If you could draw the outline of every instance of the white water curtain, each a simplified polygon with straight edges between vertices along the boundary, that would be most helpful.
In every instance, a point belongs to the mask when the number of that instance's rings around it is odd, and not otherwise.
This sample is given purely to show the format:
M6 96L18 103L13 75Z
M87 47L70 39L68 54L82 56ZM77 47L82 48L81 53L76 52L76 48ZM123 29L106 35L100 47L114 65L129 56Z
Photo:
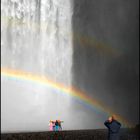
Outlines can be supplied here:
M72 15L71 0L2 0L1 3L1 56L2 60L1 63L1 67L4 68L23 71L28 72L42 76L48 76L52 81L65 84L70 87L71 83L72 51L72 40L71 19ZM64 98L58 93L52 94L55 92L61 92L56 90L45 87L37 86L39 85L34 86L32 83L28 83L24 81L20 81L12 80L2 76L1 80L2 86L2 132L13 131L31 131L48 130L48 123L50 119L62 119L67 118L65 114L61 113L60 115L58 112L65 111L69 108L69 99L64 97ZM63 104L57 102L60 100L63 100ZM65 106L63 105L65 102Z

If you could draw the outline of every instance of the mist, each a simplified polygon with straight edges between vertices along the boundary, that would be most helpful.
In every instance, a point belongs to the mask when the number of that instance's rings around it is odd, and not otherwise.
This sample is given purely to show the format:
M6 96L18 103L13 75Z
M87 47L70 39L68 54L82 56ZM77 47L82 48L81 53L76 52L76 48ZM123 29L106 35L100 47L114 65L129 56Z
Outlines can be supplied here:
M129 1L131 0L124 1L120 0L114 1L107 1L101 0L97 1L83 0L74 1L73 27L73 34L74 32L73 41L73 68L72 66L73 76L72 80L73 85L85 91L89 95L109 107L114 113L119 114L136 125L139 121L139 61L139 15L138 11L139 7L138 5L139 1ZM93 123L97 120L93 117L92 121ZM78 108L72 107L77 110ZM91 115L89 112L89 116Z
M30 73L41 77L45 77L56 83L64 85L66 87L74 87L84 92L85 96L89 96L110 108L115 113L125 118L135 125L139 123L139 35L138 31L139 23L138 0L132 1L129 0L125 1L120 0L116 1L111 1L97 0L99 1L81 0L72 1L58 0L1 0L1 68L11 70ZM86 103L80 99L76 99L73 95L67 94L59 88L54 88L48 85L43 85L26 80L15 78L11 78L1 74L1 132L22 132L45 131L49 131L49 121L59 119L65 121L62 125L63 130L92 129L105 128L103 123L108 118L108 113L98 109L96 105L92 106Z

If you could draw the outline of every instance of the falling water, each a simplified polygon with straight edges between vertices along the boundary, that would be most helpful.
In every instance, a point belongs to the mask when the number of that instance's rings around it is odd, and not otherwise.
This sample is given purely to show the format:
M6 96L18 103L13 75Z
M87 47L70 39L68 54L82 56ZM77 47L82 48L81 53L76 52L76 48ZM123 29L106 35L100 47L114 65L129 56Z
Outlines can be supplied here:
M43 75L48 75L53 79L57 81L67 83L65 84L70 84L71 66L72 61L71 60L72 51L71 42L71 9L69 1L61 0L30 0L32 1L24 0L3 0L2 3L2 67L9 67L15 69L21 69L27 71L29 71ZM64 74L65 71L65 76Z
M51 80L62 83L69 86L71 83L72 51L71 19L72 15L71 4L71 0L2 0L1 5L1 59L2 57L1 66L2 68L6 68L25 71L42 76L48 76ZM65 109L69 107L69 99L64 100L63 97L58 94L51 94L58 91L54 91L51 89L45 87L35 86L28 83L23 83L16 81L11 81L3 77L2 78L2 131L15 131L46 130L48 127L48 121L51 119L56 119L60 118L65 119L64 114L59 114L61 110L65 111ZM57 102L63 100L63 105L61 102ZM64 103L67 102L64 109Z

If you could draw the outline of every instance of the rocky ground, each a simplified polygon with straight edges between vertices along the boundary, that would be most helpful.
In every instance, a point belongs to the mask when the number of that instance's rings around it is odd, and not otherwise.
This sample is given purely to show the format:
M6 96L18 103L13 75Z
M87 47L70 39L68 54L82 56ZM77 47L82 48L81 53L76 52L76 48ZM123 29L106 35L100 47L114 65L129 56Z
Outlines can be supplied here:
M18 133L9 133L1 134L1 140L107 140L107 130L103 130L100 129L96 130L74 130L68 131L50 132L42 132ZM119 140L140 140L138 134L139 136L138 132L137 132L133 130L128 130L124 129L126 130L121 130L121 139Z

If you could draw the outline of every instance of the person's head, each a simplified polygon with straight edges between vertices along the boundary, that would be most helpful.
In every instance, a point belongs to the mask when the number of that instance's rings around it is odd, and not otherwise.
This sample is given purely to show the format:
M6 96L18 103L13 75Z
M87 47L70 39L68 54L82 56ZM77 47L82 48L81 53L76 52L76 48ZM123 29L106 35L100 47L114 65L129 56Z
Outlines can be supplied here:
M113 114L112 116L112 120L116 120L116 115Z
M112 116L111 115L108 119L109 122L112 122L113 118L112 120Z
M113 114L113 115L108 118L108 121L111 122L114 120L116 120L116 115Z

